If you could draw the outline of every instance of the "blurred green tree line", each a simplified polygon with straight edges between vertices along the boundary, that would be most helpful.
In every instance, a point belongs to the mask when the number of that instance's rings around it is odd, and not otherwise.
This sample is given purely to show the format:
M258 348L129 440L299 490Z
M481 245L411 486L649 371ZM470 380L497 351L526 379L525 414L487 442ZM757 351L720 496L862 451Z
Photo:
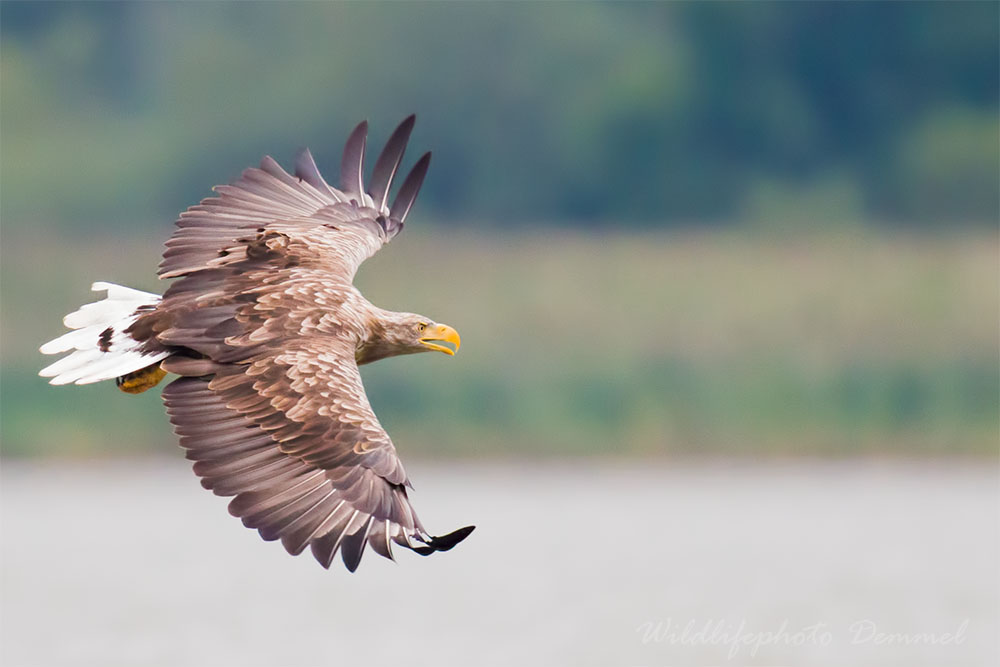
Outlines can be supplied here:
M996 232L981 229L940 236L922 234L758 235L736 230L601 233L455 231L415 225L362 266L356 283L366 296L383 307L427 313L458 328L464 341L458 356L412 355L362 367L362 376L374 409L403 452L431 456L832 456L855 455L996 457L1000 407ZM94 279L106 279L158 292L166 287L151 275L160 248L147 235L115 234L67 241L46 236L25 239L4 259L0 431L4 455L170 452L173 439L156 389L135 397L121 393L111 382L69 387L51 387L36 372L54 360L37 353L37 345L62 333L59 317L99 295L85 291Z
M287 164L296 148L309 144L325 171L335 178L343 138L358 119L370 118L376 145L406 113L419 113L414 151L433 148L436 158L420 206L425 213L478 224L679 225L817 215L822 223L864 219L892 225L995 224L998 217L998 34L1000 2L522 4L506 3L45 3L4 1L0 7L2 71L2 214L6 224L130 228L142 221L170 218L267 152Z

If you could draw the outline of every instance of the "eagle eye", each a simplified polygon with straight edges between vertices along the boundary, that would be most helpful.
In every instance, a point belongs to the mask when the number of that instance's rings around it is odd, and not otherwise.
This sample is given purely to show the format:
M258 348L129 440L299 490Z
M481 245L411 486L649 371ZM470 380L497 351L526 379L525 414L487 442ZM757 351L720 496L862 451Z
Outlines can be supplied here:
M418 333L422 333L426 328L427 327L426 323L420 322L422 323L418 323L417 328Z

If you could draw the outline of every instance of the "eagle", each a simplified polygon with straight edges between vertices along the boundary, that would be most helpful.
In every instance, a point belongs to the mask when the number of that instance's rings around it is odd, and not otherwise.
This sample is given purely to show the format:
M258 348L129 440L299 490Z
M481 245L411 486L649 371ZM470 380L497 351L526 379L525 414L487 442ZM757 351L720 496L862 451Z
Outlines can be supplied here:
M39 372L55 385L84 384L113 379L125 393L145 392L169 374L179 376L161 391L170 421L203 486L218 495L230 497L229 512L269 541L278 540L294 556L308 548L324 568L329 568L338 550L348 571L355 571L367 546L383 557L393 559L392 543L424 555L448 550L472 533L471 525L439 537L426 532L408 497L411 484L390 437L377 420L363 386L359 366L392 356L434 351L454 356L461 343L457 330L422 315L381 309L368 301L352 283L359 266L400 233L427 173L431 153L418 158L389 204L389 196L416 119L411 114L394 130L376 161L366 188L363 180L368 124L362 121L349 136L342 156L339 188L325 182L308 148L298 154L291 175L270 156L180 215L159 267L159 278L173 280L162 296L104 282L93 283L93 291L106 291L106 299L83 306L63 319L71 331L40 347L42 354L70 353Z

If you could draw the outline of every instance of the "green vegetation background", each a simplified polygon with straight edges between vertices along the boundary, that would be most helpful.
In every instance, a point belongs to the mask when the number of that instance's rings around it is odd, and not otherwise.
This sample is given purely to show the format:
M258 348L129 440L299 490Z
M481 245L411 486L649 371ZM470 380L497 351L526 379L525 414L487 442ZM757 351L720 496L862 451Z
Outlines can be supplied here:
M363 267L358 284L376 304L426 313L461 330L464 344L459 356L422 355L369 366L364 376L376 410L402 450L430 455L975 455L995 454L1000 420L998 369L998 31L1000 8L996 3L616 4L357 3L5 3L0 4L0 286L2 293L0 408L3 453L10 455L161 451L171 441L156 391L132 398L107 385L53 388L35 375L46 361L36 346L61 332L60 317L91 297L88 286L100 278L158 292L154 266L175 214L268 153L287 164L298 147L309 144L325 172L335 179L343 137L360 118L370 118L376 147L407 112L419 113L413 150L436 153L425 190L403 236Z

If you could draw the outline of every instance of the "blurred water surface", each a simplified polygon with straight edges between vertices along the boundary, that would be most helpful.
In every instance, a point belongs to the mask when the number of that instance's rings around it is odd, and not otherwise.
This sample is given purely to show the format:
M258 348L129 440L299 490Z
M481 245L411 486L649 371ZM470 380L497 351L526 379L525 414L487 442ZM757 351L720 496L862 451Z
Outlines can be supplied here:
M588 464L428 464L410 466L417 489L412 496L426 525L439 532L475 522L479 529L455 551L425 559L397 549L397 565L368 554L352 576L338 564L327 573L308 557L292 558L227 515L224 501L200 489L186 465L174 458L86 462L5 461L3 467L3 664L8 665L501 665L608 664L997 665L998 510L995 469L954 463ZM880 645L867 629L899 638Z

